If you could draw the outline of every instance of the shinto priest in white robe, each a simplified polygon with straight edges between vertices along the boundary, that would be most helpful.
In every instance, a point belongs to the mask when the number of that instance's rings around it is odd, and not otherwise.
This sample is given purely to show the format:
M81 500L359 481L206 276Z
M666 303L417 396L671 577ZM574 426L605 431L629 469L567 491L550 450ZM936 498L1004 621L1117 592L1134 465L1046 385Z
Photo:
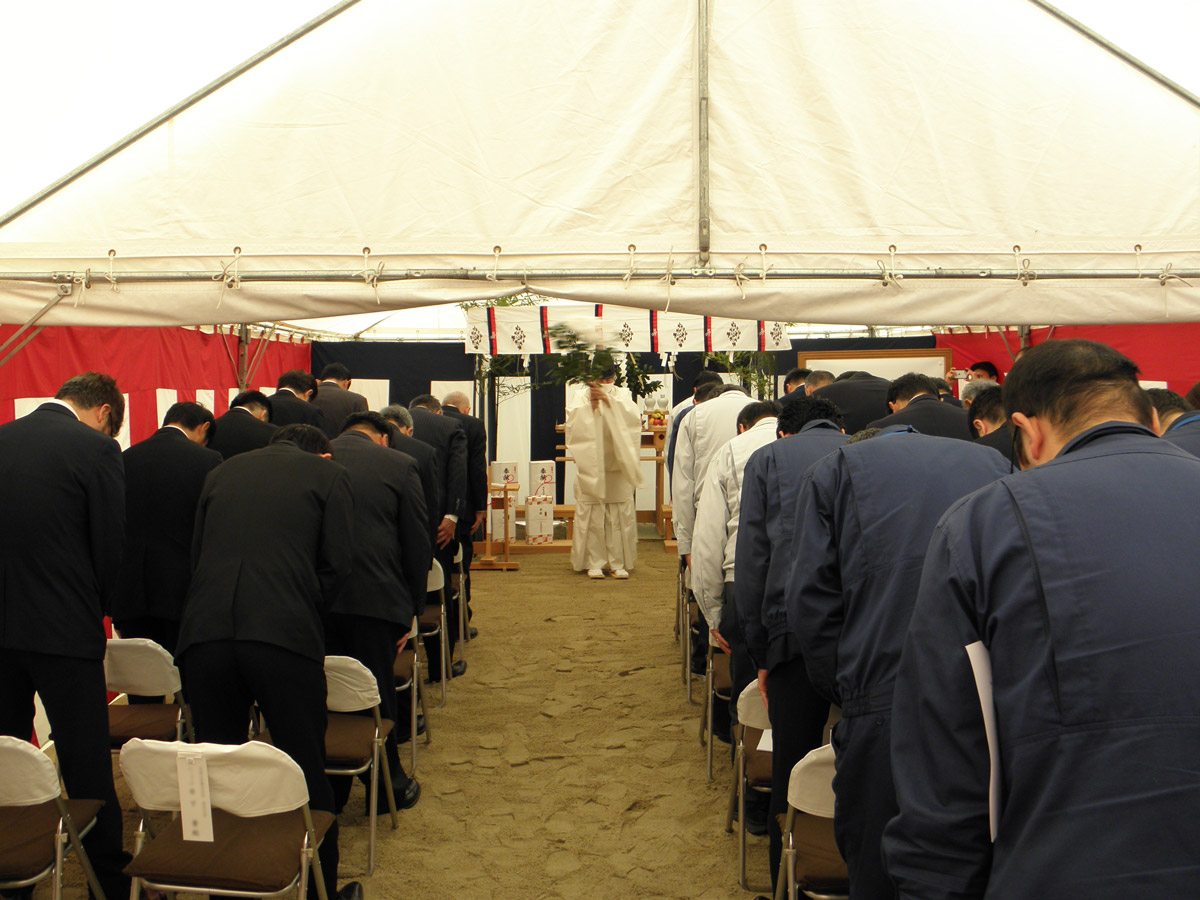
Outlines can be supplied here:
M637 533L635 491L642 481L639 462L642 426L640 412L628 389L600 383L610 402L606 405L602 400L593 411L589 385L580 386L568 404L565 426L566 446L577 467L575 486L575 516L571 562L576 571L607 568L631 570L637 560Z

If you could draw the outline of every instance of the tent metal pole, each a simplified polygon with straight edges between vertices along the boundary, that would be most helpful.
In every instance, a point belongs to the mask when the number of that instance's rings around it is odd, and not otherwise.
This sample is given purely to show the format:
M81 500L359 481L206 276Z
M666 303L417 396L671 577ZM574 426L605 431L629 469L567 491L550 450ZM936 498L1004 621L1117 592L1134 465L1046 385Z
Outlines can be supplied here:
M1196 108L1200 108L1200 97L1161 73L1061 10L1044 0L1029 0L1035 5L1101 47L1169 90Z
M238 326L238 356L236 368L236 375L240 391L249 390L248 365L249 328L246 323Z
M698 0L698 65L697 69L698 89L698 236L699 262L706 266L710 257L710 172L709 149L709 76L710 30L709 0Z
M56 296L49 301L36 313L22 325L0 345L0 352L2 352L14 342L27 330L34 325L64 298L72 293L73 289L72 285L59 283ZM4 358L5 362L14 355L15 351ZM21 343L21 347L26 345L32 336Z
M527 268L490 270L491 269L397 270L379 275L378 282L426 282L434 280L528 282L530 289L536 290L538 281L584 281L607 280L660 281L667 273L666 269L639 268L632 273L625 269L533 270ZM269 283L363 284L361 271L271 271L249 272L242 270L239 275L240 284ZM1029 274L1020 270L979 268L957 269L930 268L896 271L907 280L1017 281ZM1136 269L1050 269L1037 271L1035 280L1132 280L1159 281L1163 275ZM765 280L858 280L880 282L879 269L772 269L765 274ZM212 283L214 272L133 272L120 274L120 285ZM703 267L670 271L676 281L701 280L711 282L716 280L745 281L744 274L734 269ZM77 273L51 272L0 272L0 284L7 282L65 285ZM1200 279L1200 268L1174 269L1170 273L1171 280Z
M21 216L82 176L238 77L356 4L360 0L342 0L337 4L238 65L149 121L54 182L0 217L0 228Z
M265 352L269 346L269 342L277 330L277 326L272 326L269 331L264 332L260 337L259 345L256 349L254 355L249 364L248 371L246 377L247 384L251 383L255 377L258 369L265 356Z
M38 326L18 344L6 355L0 361L1 368L43 331L45 326Z

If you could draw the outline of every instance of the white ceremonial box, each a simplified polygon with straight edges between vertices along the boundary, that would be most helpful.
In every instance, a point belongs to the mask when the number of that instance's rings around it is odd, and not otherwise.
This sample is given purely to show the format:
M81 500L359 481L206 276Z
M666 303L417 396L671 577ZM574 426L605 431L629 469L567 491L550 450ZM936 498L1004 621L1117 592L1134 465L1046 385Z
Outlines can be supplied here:
M493 484L501 484L520 485L518 469L518 463L514 462L504 462L499 461L491 463L491 480Z
M526 499L526 514L525 518L526 534L525 539L527 544L535 545L542 544L548 544L553 542L553 522L554 500L553 494L543 494L529 495Z
M533 461L529 463L527 488L531 494L545 494L551 497L556 496L556 468L554 460L546 460L542 461Z

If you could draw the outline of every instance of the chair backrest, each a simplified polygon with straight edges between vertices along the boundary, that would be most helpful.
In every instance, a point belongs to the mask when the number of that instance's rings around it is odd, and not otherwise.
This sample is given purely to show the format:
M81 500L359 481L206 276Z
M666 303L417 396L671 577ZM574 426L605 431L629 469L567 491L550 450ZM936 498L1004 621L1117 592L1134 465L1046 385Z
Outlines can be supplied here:
M250 742L240 745L201 743L168 742L133 738L123 746L120 755L121 770L137 805L144 810L177 811L180 807L177 761L180 752L200 754L206 760L211 806L239 816L250 817L286 812L301 807L308 802L307 786L301 769L286 753L271 745L260 742Z
M154 641L143 638L114 638L107 641L104 665L107 686L110 691L143 695L173 695L181 690L180 674L170 653Z
M427 592L433 592L442 591L445 581L443 569L438 561L434 558L427 580Z
M373 708L381 702L376 678L359 660L344 656L326 656L324 662L327 686L327 709L336 712L350 712Z
M737 703L737 712L739 724L762 731L770 730L771 725L767 709L763 702L758 687L758 682L756 680L749 683L739 696Z
M453 563L461 563L463 559L462 543L460 541L458 544L458 548L453 558Z
M825 818L832 818L834 814L834 795L832 783L835 772L834 751L832 745L823 745L807 753L793 768L790 774L787 795L788 803L799 811Z
M60 795L61 789L57 771L53 762L48 756L30 743L11 736L0 736L0 806L29 806L44 803L54 799Z

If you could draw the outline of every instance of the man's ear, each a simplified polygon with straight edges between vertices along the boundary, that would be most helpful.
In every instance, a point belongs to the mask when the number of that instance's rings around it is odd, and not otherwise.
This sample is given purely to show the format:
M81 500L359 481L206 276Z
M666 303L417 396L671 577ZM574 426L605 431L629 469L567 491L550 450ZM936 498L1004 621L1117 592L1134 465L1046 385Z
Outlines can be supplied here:
M1017 434L1014 435L1018 458L1022 468L1030 468L1047 461L1042 458L1046 444L1046 436L1044 432L1044 421L1039 417L1030 417L1022 413L1013 413L1011 418L1012 424Z
M1152 420L1151 427L1154 432L1161 437L1165 429L1162 426L1161 420L1157 410L1153 406L1151 410L1152 416Z
M325 459L332 460L333 458L332 453L322 453L317 455Z
M974 419L972 423L978 436L982 437L990 433L986 422L981 419Z

